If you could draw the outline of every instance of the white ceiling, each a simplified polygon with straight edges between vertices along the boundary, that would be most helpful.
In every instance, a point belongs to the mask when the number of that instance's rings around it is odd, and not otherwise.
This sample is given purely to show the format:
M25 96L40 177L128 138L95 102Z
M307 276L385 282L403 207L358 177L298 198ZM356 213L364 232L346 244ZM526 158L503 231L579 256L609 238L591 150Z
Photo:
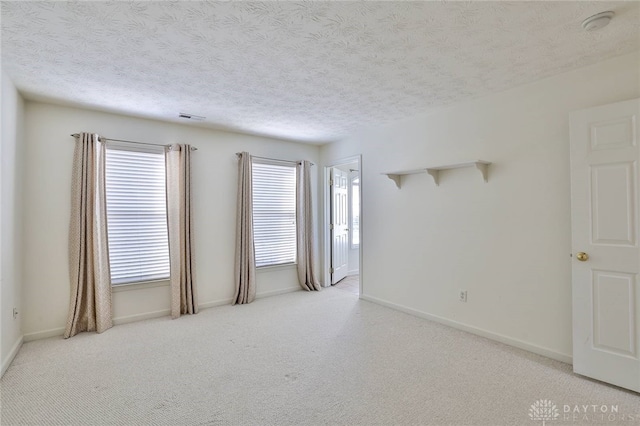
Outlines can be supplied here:
M208 117L202 125L317 143L338 140L363 127L398 120L439 107L496 92L640 49L640 2L368 2L40 2L2 1L2 67L26 97L175 121L180 111ZM581 20L608 9L617 13L609 26L592 34L581 29Z

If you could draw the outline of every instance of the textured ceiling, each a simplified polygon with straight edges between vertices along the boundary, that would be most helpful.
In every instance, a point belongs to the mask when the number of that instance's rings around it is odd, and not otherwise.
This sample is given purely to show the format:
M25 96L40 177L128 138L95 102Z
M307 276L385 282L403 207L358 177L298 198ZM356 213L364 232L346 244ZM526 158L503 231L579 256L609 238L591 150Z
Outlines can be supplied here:
M479 97L640 49L640 3L634 2L254 2L42 2L2 1L2 66L27 98L43 99L174 121L180 111L208 117L201 125L318 143L340 139L364 126L386 123L471 98ZM610 25L590 34L580 27L582 19L609 9L617 13Z

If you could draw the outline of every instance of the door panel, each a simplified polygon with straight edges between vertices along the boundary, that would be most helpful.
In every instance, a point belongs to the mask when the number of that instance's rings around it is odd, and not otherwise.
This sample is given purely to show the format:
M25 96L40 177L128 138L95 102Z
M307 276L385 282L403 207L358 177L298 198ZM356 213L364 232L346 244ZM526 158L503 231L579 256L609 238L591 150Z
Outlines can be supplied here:
M348 173L334 168L331 171L331 178L332 182L331 189L331 238L332 242L331 261L331 284L334 284L346 277L348 270L349 235L348 228Z
M592 235L594 244L620 245L635 246L635 230L636 222L634 209L635 205L634 196L636 192L635 183L635 161L619 163L607 164L599 164L591 167L591 182L592 192L591 196L592 216Z
M601 350L613 352L621 355L634 357L636 353L636 346L634 328L634 318L632 314L635 310L634 285L634 274L629 274L604 271L593 271L593 314L594 347Z
M640 99L577 111L571 115L571 180L572 226L573 361L574 372L640 392L640 337L639 292L640 251L638 243L638 164L640 157L638 146L638 117L640 113ZM586 252L589 258L578 260L578 252Z

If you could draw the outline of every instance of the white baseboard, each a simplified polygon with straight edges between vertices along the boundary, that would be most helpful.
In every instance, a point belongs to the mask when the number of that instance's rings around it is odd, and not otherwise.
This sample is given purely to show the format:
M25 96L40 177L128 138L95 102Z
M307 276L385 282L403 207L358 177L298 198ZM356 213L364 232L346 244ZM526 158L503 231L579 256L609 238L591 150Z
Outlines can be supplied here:
M353 270L349 270L347 273L347 276L359 275L359 270L357 269Z
M60 336L64 335L65 327L57 328L37 332L29 333L24 335L24 341L27 342L53 337Z
M299 286L295 286L297 287L286 288L284 289L274 290L258 293L256 294L256 298L262 298L274 296L288 293L298 291L303 291L301 287Z
M113 319L113 324L118 325L145 320L166 316L170 316L170 308L162 310L138 314L119 317ZM63 336L65 328L63 327L43 331L26 334L24 336L24 342L27 342L52 337ZM299 287L293 287L289 288L256 293L256 298L263 298L303 290ZM203 309L230 304L231 305L233 298L211 301L199 304L199 309Z
M229 298L230 299L225 299L213 301L211 301L199 304L199 309L205 309L213 307L231 304L233 299Z
M256 294L256 299L264 298L279 295L297 291L302 291L301 287L290 287L292 288L281 289L262 292ZM227 299L225 299L207 302L198 305L200 309L204 309L219 306L231 304L233 301L232 297Z
M144 313L125 316L120 317L116 318L113 318L113 325L119 325L134 322L156 318L170 315L171 313L170 309L161 310Z
M360 299L377 304L415 316L436 322L483 337L493 340L553 359L566 363L572 364L572 356L560 353L544 347L539 346L506 336L451 320L401 305L389 302L367 295L360 295Z
M113 319L113 324L118 325L165 316L170 314L170 309L155 311L151 312L119 317ZM48 338L53 337L62 336L66 328L62 327L43 331L26 334L24 336L24 341L26 342Z
M9 353L6 359L2 363L1 367L0 378L4 375L6 371L9 367L18 353L24 341L24 336L21 336L16 342Z

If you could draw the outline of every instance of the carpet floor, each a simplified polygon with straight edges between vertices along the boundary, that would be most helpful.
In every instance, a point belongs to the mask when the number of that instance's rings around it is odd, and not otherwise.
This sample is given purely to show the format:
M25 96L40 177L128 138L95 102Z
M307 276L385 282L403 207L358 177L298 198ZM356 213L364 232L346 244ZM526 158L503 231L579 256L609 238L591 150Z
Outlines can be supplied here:
M640 424L640 395L572 374L569 365L358 299L357 295L338 286L317 293L297 292L257 300L249 305L215 307L175 320L162 318L117 326L102 334L83 333L70 339L53 338L25 343L0 383L1 425L446 425L542 425L545 417L548 425L595 424ZM559 416L552 421L538 412L538 418L530 418L532 404L540 400L552 401Z
M356 295L359 295L359 275L352 275L345 278L332 286L332 287L340 290L349 292Z

